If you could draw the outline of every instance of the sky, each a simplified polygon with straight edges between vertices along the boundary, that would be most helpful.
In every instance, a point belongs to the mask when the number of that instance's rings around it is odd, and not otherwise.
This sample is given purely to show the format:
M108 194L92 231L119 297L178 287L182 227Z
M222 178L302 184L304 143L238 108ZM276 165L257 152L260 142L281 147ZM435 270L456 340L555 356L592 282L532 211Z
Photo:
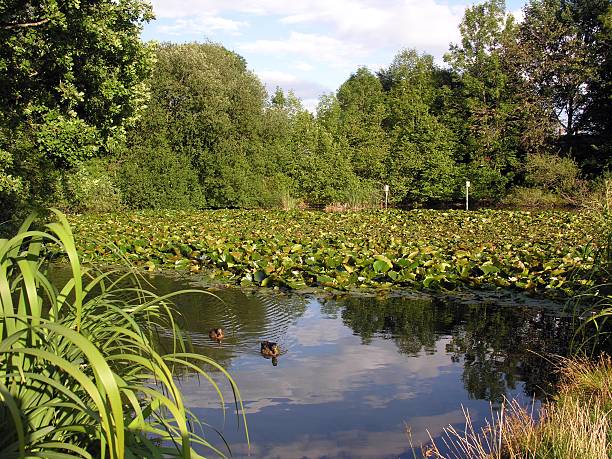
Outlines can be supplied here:
M142 35L143 40L182 42L212 42L220 44L244 57L250 70L256 73L271 93L278 86L286 90L293 90L308 110L314 110L320 96L335 91L354 72L362 65L375 71L388 66L399 51L405 48L413 48L433 55L440 64L450 43L458 43L460 38L458 27L466 7L471 6L475 1L457 0L180 0L151 0L157 19L145 26ZM507 10L519 13L524 0L506 0Z

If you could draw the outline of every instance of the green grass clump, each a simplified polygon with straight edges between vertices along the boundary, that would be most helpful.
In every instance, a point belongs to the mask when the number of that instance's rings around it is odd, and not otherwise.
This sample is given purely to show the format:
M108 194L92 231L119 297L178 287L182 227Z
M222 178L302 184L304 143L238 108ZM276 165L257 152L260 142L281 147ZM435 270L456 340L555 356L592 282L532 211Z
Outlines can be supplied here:
M130 458L201 457L194 449L205 449L222 454L194 430L200 424L186 408L179 388L173 376L179 368L185 368L200 375L215 386L223 404L223 396L216 383L203 368L215 368L227 377L237 397L237 409L242 406L237 386L224 369L208 358L188 352L173 318L170 299L181 292L161 297L140 287L134 273L100 273L82 266L78 256L69 223L61 213L55 211L56 221L46 224L44 232L31 229L32 218L28 219L14 237L0 241L0 458L35 457L56 458L79 457ZM72 272L71 278L58 290L46 276L46 253L50 244L60 248L67 256ZM157 350L155 333L157 324L173 331L173 350L164 354Z

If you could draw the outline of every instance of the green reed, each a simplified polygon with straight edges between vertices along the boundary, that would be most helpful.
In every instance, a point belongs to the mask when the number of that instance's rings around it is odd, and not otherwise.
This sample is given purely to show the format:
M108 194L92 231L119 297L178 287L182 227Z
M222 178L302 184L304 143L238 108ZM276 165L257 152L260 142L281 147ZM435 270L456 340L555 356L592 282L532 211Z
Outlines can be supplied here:
M57 458L78 457L126 458L201 457L195 450L206 450L216 455L225 455L202 436L201 425L187 408L174 375L183 367L212 383L224 408L225 402L222 391L209 373L212 368L226 377L232 389L237 413L244 412L239 390L230 375L210 358L187 351L187 344L174 319L171 298L182 293L207 293L197 289L160 296L143 288L134 272L101 272L81 265L70 227L64 215L55 210L55 221L48 223L42 231L32 229L34 217L29 217L11 239L0 239L0 431L0 458L35 457ZM67 255L72 275L59 289L46 276L48 246L58 246ZM172 330L172 353L161 353L155 345L155 330L159 325ZM242 414L246 438L248 442L247 418Z

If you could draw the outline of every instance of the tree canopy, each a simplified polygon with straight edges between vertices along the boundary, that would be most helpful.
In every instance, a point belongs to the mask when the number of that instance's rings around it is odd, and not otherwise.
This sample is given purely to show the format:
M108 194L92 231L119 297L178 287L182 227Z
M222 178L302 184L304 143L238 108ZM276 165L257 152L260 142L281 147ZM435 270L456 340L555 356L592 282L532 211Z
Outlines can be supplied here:
M0 115L0 181L28 202L47 195L55 188L53 171L68 169L93 156L109 152L113 143L122 141L126 129L135 120L147 94L146 81L153 63L151 49L139 39L142 25L153 17L149 3L141 0L99 0L83 2L68 0L52 0L41 2L2 0L0 5ZM20 177L20 184L18 188L11 177Z
M361 66L334 93L322 95L315 114L306 110L294 93L277 88L270 95L242 57L217 43L145 44L138 38L143 23L152 18L151 6L140 0L116 0L83 2L52 0L40 3L0 0L0 103L0 195L9 212L26 202L56 202L77 209L115 207L117 202L132 208L263 207L348 203L356 207L378 201L383 184L391 185L391 201L411 207L462 201L465 179L473 182L472 197L491 203L500 200L514 187L539 187L548 192L559 191L532 178L545 171L549 183L568 182L567 177L594 177L608 169L611 160L612 8L608 0L531 0L524 8L520 23L508 13L503 0L490 0L467 8L460 26L461 40L450 46L443 65L415 49L400 49L389 66L374 71ZM98 195L113 200L108 206L89 205Z

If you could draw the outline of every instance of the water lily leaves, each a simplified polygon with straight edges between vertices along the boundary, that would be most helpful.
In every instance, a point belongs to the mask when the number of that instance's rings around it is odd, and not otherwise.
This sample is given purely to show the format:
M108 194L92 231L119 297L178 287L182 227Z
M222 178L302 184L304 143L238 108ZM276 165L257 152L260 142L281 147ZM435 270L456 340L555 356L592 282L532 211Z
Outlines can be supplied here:
M262 283L263 281L267 276L267 275L264 271L260 270L253 274L252 278L255 282Z
M399 258L401 259L397 259L395 263L401 268L404 268L410 265L411 263L411 261L409 259L405 258Z
M148 261L144 263L143 266L146 271L154 271L155 269L155 265L153 262L149 261Z
M334 285L336 281L335 279L327 275L318 275L317 278L317 282L321 283L320 284L325 286Z
M371 211L344 213L222 210L198 212L175 211L118 213L109 215L81 215L71 217L78 248L84 259L107 264L122 263L125 258L147 270L170 268L202 273L242 285L286 286L293 289L314 286L345 288L361 287L383 289L393 285L406 288L467 288L493 286L543 291L555 290L570 291L593 262L593 247L589 240L593 223L587 214L556 212L533 213L487 210L473 212L420 210L410 211Z
M174 265L176 269L185 269L189 264L189 260L184 258L175 261Z
M488 261L478 266L483 272L486 276L493 273L497 273L501 270L490 261Z
M374 261L373 266L374 270L378 273L385 273L391 269L392 269L393 265L393 264L390 259L385 256L381 255L377 255L374 257L376 261Z

